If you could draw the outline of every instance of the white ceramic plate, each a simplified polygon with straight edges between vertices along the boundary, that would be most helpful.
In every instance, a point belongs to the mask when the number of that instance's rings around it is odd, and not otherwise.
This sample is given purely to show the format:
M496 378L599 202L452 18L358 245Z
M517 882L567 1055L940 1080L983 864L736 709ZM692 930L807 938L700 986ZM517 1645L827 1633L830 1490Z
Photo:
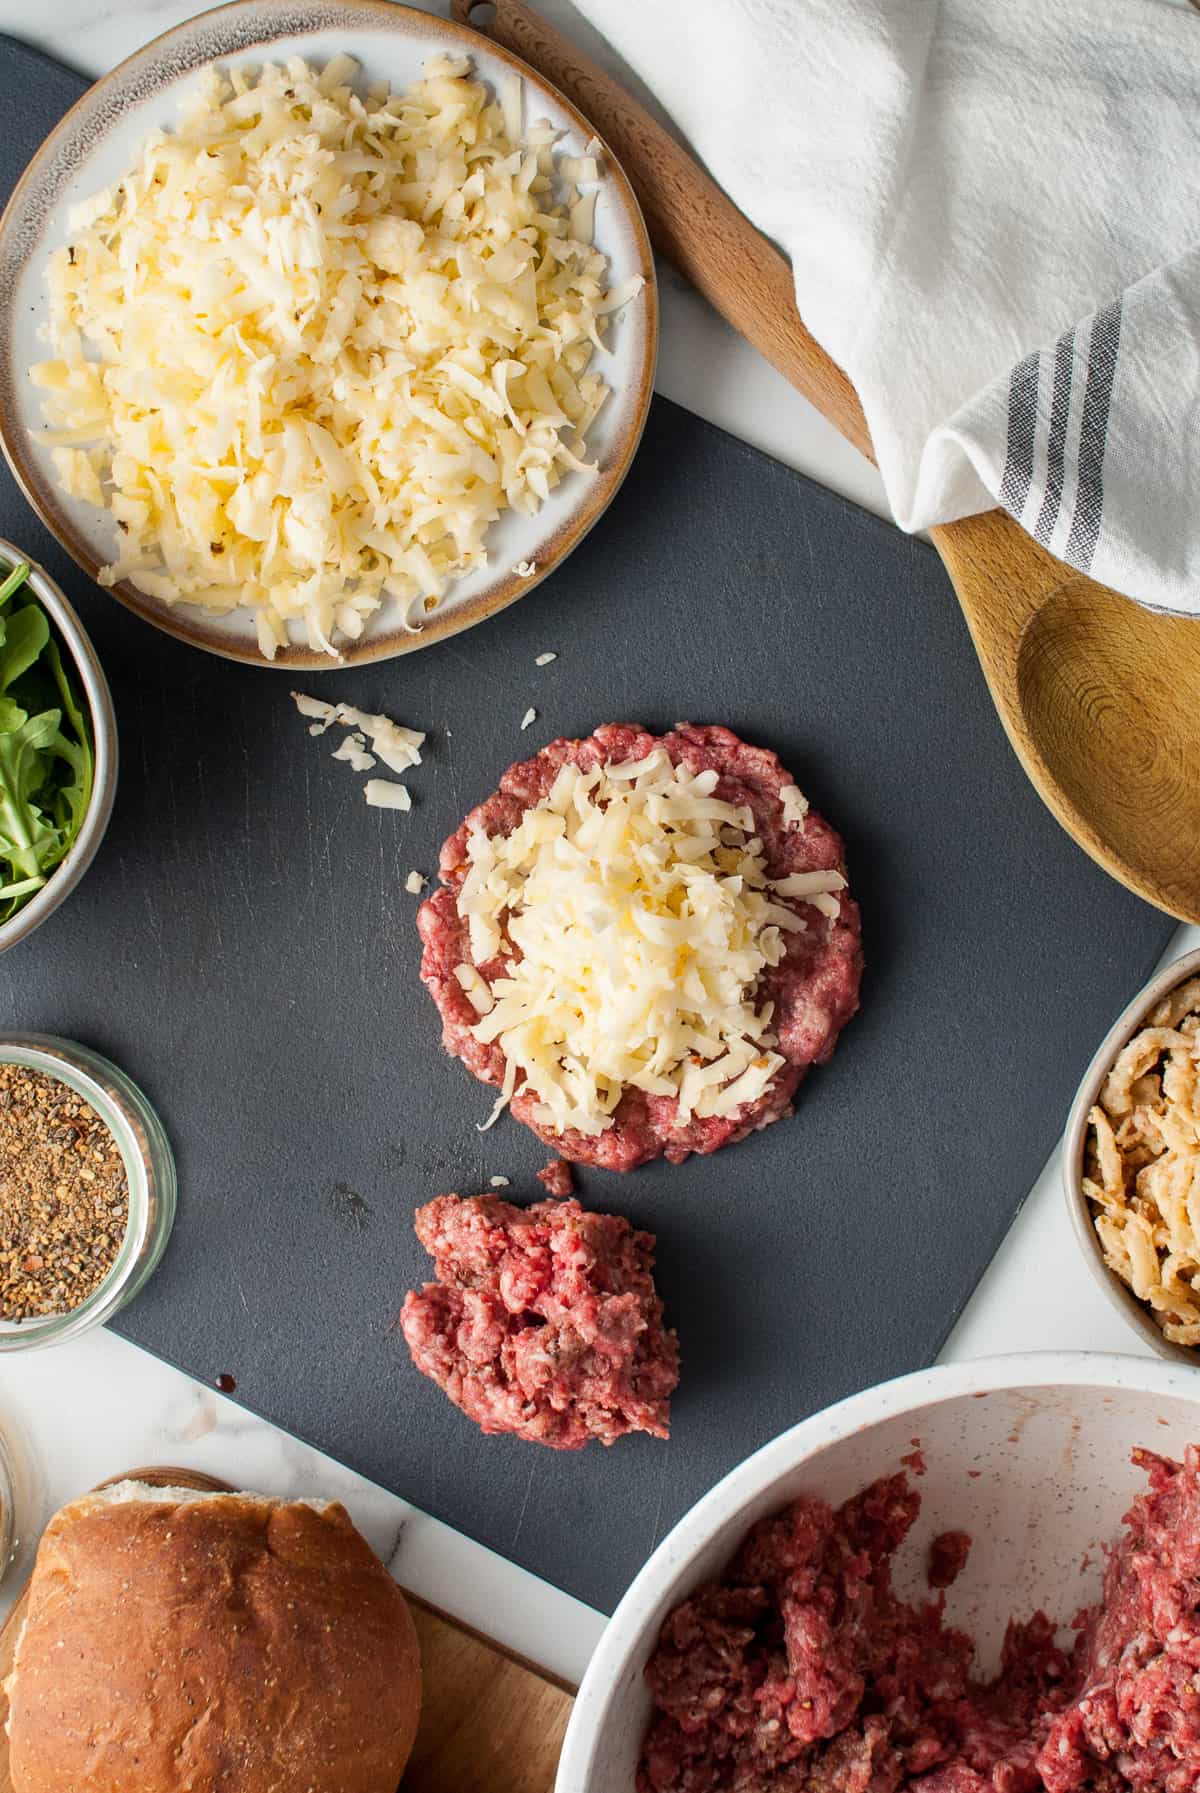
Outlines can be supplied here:
M751 1456L686 1514L641 1570L604 1632L579 1691L562 1751L555 1793L630 1793L652 1704L642 1673L666 1615L699 1584L723 1572L750 1526L804 1492L839 1503L882 1475L894 1473L918 1440L927 1461L920 1520L896 1559L896 1584L901 1594L928 1596L923 1569L930 1539L946 1529L966 1529L974 1540L969 1562L946 1596L948 1621L965 1627L979 1644L981 1672L997 1671L1006 1620L1042 1609L1065 1622L1100 1593L1103 1544L1118 1537L1122 1515L1147 1480L1129 1461L1135 1444L1178 1457L1188 1443L1200 1441L1200 1384L1193 1370L1109 1354L1044 1353L934 1368L876 1387L812 1417Z
M47 527L91 577L115 555L115 525L105 512L60 494L42 437L42 407L26 370L48 354L40 333L46 317L45 271L48 254L66 241L69 208L125 175L150 130L174 125L179 98L210 64L238 66L299 55L320 65L341 51L355 57L367 77L402 91L419 78L426 59L440 51L470 52L478 75L492 85L515 69L523 78L526 119L546 118L564 130L563 149L579 155L593 130L573 107L516 58L465 27L385 0L349 0L344 6L304 0L241 0L194 18L145 47L90 89L43 145L21 179L0 222L0 439L13 472ZM600 465L596 475L569 473L534 518L505 513L488 533L489 565L456 583L416 637L404 630L401 605L385 602L358 643L344 643L342 664L388 658L471 626L523 595L556 567L602 513L622 481L641 435L651 396L657 344L657 302L652 255L636 198L611 154L606 152L595 217L595 243L608 257L613 285L640 273L647 283L612 326L602 372L613 393L588 433L588 455ZM113 593L129 608L174 636L226 656L261 664L252 613L243 609L223 618L195 607L167 607L123 583ZM272 663L286 669L331 667L330 657L295 643ZM536 567L530 578L514 571L523 562Z

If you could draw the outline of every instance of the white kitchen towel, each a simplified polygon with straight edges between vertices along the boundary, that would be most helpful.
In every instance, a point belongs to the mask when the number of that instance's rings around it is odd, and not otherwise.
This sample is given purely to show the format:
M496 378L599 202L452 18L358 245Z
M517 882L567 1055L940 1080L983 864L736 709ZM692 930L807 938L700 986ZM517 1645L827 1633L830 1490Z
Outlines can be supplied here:
M676 0L576 0L658 98L731 198L791 256L801 317L859 391L894 516L909 531L1001 504L1057 556L1153 607L1200 614L1200 13L1162 0Z

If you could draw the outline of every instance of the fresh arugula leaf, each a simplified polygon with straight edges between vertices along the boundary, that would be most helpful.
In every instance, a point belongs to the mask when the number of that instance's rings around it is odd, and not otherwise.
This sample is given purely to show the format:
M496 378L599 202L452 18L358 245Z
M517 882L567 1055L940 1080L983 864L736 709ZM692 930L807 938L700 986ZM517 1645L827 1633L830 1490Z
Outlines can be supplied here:
M42 657L48 665L61 698L63 709L78 742L78 751L63 754L75 773L75 778L67 789L72 797L72 811L74 822L70 837L72 841L78 832L91 800L94 778L94 755L89 725L65 672L57 643L51 638ZM64 749L71 745L60 737Z
M0 585L0 608L4 605L12 595L24 585L31 569L29 563L24 561L17 564Z
M58 733L51 744L56 755L71 768L71 777L60 782L48 804L48 810L58 830L59 838L57 846L43 862L43 869L48 870L62 859L80 831L90 799L91 787L91 766L90 755Z
M7 884L0 885L0 902L6 899L11 900L29 894L42 887L46 880L42 875ZM7 919L6 912L3 919Z
M16 913L65 857L79 834L91 800L94 780L94 750L86 711L41 606L31 601L0 616L0 923ZM29 573L28 563L21 563L0 581L0 611L24 585Z
M7 617L4 640L0 646L0 690L7 692L16 679L33 666L50 642L50 628L44 612L36 604L29 604Z
M0 848L22 878L43 877L43 860L51 855L59 840L59 832L32 799L34 794L45 781L46 769L42 756L57 736L62 715L57 711L48 711L28 719L16 731L0 736Z

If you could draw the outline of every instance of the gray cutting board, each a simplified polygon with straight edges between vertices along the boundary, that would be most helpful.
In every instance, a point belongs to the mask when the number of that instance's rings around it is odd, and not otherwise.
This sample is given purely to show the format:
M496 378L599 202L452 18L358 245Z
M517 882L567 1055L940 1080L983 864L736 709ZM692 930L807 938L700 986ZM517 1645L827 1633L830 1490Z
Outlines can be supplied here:
M121 733L122 777L109 837L78 893L44 928L0 960L0 1025L64 1033L104 1049L145 1086L175 1143L181 1179L180 1217L164 1264L117 1329L203 1379L235 1376L238 1400L584 1599L609 1609L668 1526L727 1469L775 1433L829 1401L932 1360L1054 1144L1074 1085L1097 1039L1161 953L1173 925L1110 881L1060 832L1025 780L994 716L947 578L932 551L660 399L631 475L610 512L557 576L488 626L399 662L319 679L320 690L432 731L409 817L367 809L358 779L305 731L288 698L288 677L207 658L137 623L66 563L3 477L0 529L47 563L84 614L112 683ZM546 1152L512 1120L480 1136L491 1096L441 1053L434 1009L420 988L408 869L434 870L438 844L513 758L612 718L664 727L681 718L722 722L778 750L816 804L844 831L865 925L863 1012L803 1090L796 1117L707 1161L581 1179L584 1197L658 1233L661 1289L683 1345L671 1444L639 1439L569 1455L478 1434L411 1365L392 1319L427 1265L410 1227L413 1208L439 1190L477 1191L500 1172L526 1197ZM80 85L74 76L6 45L6 183Z

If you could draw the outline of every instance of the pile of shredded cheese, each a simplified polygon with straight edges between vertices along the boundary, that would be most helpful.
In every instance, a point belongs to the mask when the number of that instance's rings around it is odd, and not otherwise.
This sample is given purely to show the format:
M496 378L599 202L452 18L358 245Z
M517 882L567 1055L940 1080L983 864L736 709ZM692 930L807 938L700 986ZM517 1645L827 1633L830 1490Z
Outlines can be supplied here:
M481 1018L471 1031L483 1042L498 1042L507 1062L497 1115L522 1078L537 1099L531 1117L539 1124L594 1136L605 1130L626 1086L678 1101L678 1119L729 1115L761 1096L784 1062L771 1032L772 1004L750 1000L762 974L786 954L786 933L805 930L805 922L780 896L832 904L846 882L837 871L805 873L770 881L751 811L714 797L719 773L676 767L661 747L644 759L583 771L567 763L549 792L507 836L473 830L468 839L469 868L458 897L459 913L467 919L472 960L457 967L454 975ZM488 984L477 968L507 954L510 964Z
M58 474L67 495L110 509L122 536L118 559L101 574L169 604L194 603L218 612L253 605L262 652L272 657L294 618L306 644L335 654L337 641L358 637L386 594L419 620L458 574L486 563L485 531L505 508L534 513L567 469L587 470L582 441L608 390L588 365L610 315L636 293L640 278L606 290L607 260L591 243L594 198L576 185L599 178L596 157L555 155L556 131L547 123L522 131L520 82L492 101L463 58L438 57L408 93L354 92L355 63L338 55L319 73L297 58L250 75L210 73L184 104L177 130L151 135L128 177L72 213L70 243L50 258L50 339L57 358L35 366Z

